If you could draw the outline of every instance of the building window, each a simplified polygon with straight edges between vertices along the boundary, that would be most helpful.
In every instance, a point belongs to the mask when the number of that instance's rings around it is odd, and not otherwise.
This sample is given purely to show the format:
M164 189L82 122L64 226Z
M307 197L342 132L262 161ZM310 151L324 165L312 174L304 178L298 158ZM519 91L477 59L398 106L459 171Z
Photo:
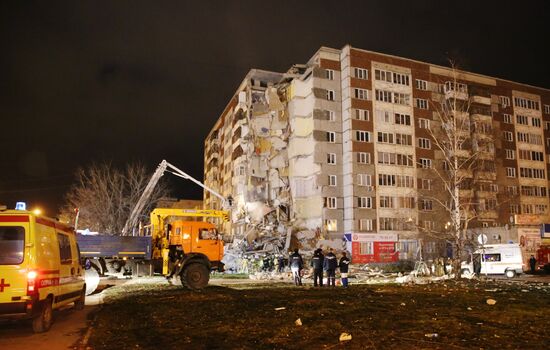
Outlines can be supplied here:
M422 158L421 157L419 161L421 168L427 168L425 169L432 168L432 160L430 159Z
M325 72L325 78L329 80L334 80L334 70L330 69L326 69Z
M513 123L512 118L513 117L509 114L505 114L507 113L503 114L503 122L508 124L512 124Z
M360 120L367 121L370 119L369 110L357 109L355 109L355 111L354 116L355 114L355 119Z
M517 124L526 125L528 125L528 116L518 115L517 114L516 119Z
M503 134L505 140L511 142L513 142L513 133L508 131L504 131Z
M505 155L506 159L515 159L515 150L507 149L505 151Z
M530 99L518 97L514 97L514 105L517 107L523 108L527 109L538 110L540 109L538 101L535 101Z
M327 197L326 200L326 207L330 209L337 209L337 198L335 197Z
M542 119L533 117L532 116L531 121L532 126L537 127L541 127L541 120Z
M426 91L428 88L427 81L418 79L416 79L416 87L418 90L422 90Z
M370 153L364 152L358 152L357 155L357 162L361 164L370 164Z
M392 82L392 74L391 72L377 69L375 69L375 80L380 80L388 82Z
M327 132L327 141L331 143L335 143L336 136L335 132Z
M377 122L384 123L391 123L391 112L382 110L376 110L375 113Z
M374 243L372 242L361 242L359 246L359 254L362 255L373 255L374 253Z
M431 140L424 138L418 138L418 147L424 149L431 149Z
M424 129L430 129L430 120L422 118L418 118L419 128Z
M389 143L393 144L394 142L394 135L393 133L383 132L378 132L378 139L377 139L379 143Z
M506 176L511 178L515 178L516 176L516 169L511 167L507 167L506 170Z
M409 94L393 92L393 103L401 105L410 105L410 96Z
M435 229L435 222L433 221L423 221L423 228L428 231L431 231Z
M411 125L411 120L410 115L395 113L394 116L394 120L395 124L400 125Z
M360 186L366 186L370 187L372 185L371 182L371 175L367 174L357 174L357 184Z
M546 114L550 114L550 105L544 105L544 113Z
M329 220L325 220L325 226L327 231L331 231L332 232L337 231L337 220L335 219L327 219Z
M430 211L433 210L433 204L432 200L425 199L421 199L419 205L420 203L420 210L426 211Z
M354 68L354 76L355 78L367 80L368 78L368 71L367 69L359 68Z
M405 145L409 146L412 145L412 135L396 133L395 136L395 143L401 145Z
M356 141L363 142L370 142L370 133L367 131L362 131L358 130L360 131L356 131Z
M379 205L380 208L394 208L393 197L387 196L380 196Z
M326 96L327 100L331 101L335 101L335 91L333 90L327 90L326 92Z
M502 108L506 108L506 107L510 106L510 98L506 96L499 96L499 101Z
M336 154L334 153L328 153L327 156L327 163L330 164L336 164Z
M359 219L359 230L368 232L373 231L373 220L371 219Z
M520 167L520 177L525 178L545 179L545 173L544 169L540 169L528 168Z
M369 91L365 89L355 88L354 89L354 98L362 100L368 100L369 98Z
M328 178L329 186L337 186L337 176L335 175L329 175Z
M358 197L358 207L361 208L372 208L372 198L370 197Z
M550 130L550 122L545 122L544 125L544 129L546 130Z
M409 86L409 76L405 74L395 73L393 73L393 81L395 84L406 85L404 86Z
M519 206L518 204L510 204L509 207L510 214L518 214L520 213Z
M380 90L375 90L376 100L379 101L383 102L392 103L392 92L388 91Z
M335 112L331 110L327 110L328 118L329 121L335 121Z
M420 185L421 183L421 189L426 190L432 190L432 188L433 180L431 179L421 179Z
M426 99L422 99L419 98L415 99L415 106L420 109L428 109L428 101Z

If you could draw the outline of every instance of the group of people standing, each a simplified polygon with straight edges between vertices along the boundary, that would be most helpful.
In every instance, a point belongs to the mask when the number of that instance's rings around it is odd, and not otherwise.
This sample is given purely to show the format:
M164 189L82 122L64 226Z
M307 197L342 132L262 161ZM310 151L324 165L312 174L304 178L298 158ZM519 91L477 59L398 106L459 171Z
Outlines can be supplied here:
M322 250L322 248L316 249L312 258L310 264L313 269L313 278L315 287L322 287L324 271L326 271L327 281L329 286L335 286L336 268L340 270L342 285L347 288L348 284L348 272L350 261L345 252L343 252L339 262L331 247L325 257ZM303 260L298 249L295 249L294 253L289 256L289 263L293 276L294 281L297 286L302 284L302 271L304 267Z

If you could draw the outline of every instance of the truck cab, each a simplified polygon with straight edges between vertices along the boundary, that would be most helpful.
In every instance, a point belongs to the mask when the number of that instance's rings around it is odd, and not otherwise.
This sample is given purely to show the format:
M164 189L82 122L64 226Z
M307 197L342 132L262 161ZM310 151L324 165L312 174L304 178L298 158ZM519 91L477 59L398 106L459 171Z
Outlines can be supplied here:
M212 268L219 268L224 250L223 243L215 225L211 223L199 221L188 221L178 220L171 223L171 231L169 237L169 245L181 245L184 252L191 252L205 255L210 262Z

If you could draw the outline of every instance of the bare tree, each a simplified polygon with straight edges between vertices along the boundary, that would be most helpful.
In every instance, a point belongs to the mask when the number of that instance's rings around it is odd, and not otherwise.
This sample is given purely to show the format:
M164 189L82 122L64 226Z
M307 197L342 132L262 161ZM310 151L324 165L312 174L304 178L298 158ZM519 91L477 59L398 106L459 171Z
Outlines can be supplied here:
M435 175L436 195L428 197L439 205L440 217L444 223L439 229L430 228L423 230L426 235L442 239L452 244L454 252L458 258L454 260L453 271L460 271L460 258L466 245L470 240L467 234L468 226L472 220L478 219L485 209L485 199L482 206L475 197L472 190L475 181L480 180L491 184L491 179L487 178L486 174L495 174L494 151L494 142L492 136L492 125L490 114L488 120L484 119L485 112L473 111L467 85L460 82L460 73L451 61L451 74L445 82L441 97L438 101L432 103L434 122L427 131L431 137L437 163L432 165L430 171ZM497 205L491 201L491 206ZM456 273L457 279L461 273Z
M114 235L121 234L123 227L133 208L139 199L151 176L144 165L136 163L128 164L123 170L113 167L111 163L94 164L86 169L79 169L76 174L76 182L65 196L65 204L61 211L60 217L64 220L74 223L76 215L76 208L79 212L78 228L88 228L93 231ZM158 183L144 208L143 213L149 212L157 201L167 195L167 187L162 183Z

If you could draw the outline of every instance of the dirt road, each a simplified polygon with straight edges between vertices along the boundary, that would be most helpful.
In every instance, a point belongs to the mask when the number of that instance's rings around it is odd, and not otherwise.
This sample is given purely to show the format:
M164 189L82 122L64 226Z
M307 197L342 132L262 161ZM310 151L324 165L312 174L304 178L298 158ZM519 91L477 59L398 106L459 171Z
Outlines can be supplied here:
M97 307L87 305L83 311L77 311L72 308L68 308L54 313L55 320L49 332L37 334L33 333L31 325L27 322L23 321L0 323L0 349L21 350L37 350L44 349L51 350L72 349L79 341L86 330L87 324L87 320L89 313Z

